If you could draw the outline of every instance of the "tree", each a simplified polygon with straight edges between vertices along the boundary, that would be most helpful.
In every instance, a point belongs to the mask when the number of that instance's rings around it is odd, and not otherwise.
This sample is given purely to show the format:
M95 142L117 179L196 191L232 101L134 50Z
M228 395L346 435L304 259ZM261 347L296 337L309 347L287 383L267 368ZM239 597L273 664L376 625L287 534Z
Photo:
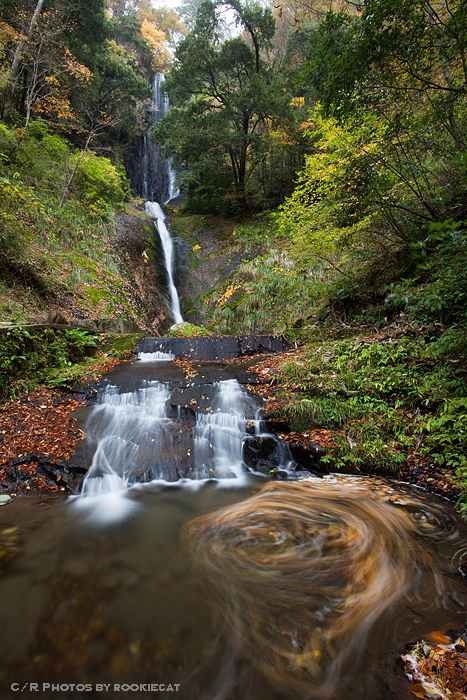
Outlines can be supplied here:
M9 73L3 107L3 116L7 117L11 107L11 97L20 67L20 58L26 42L30 41L33 32L40 15L45 0L37 0L37 3L27 25L27 30L19 36L19 40L16 47Z
M242 5L235 0L226 4L216 4L207 0L199 8L194 28L179 45L176 51L174 65L166 84L167 91L174 104L167 116L155 130L155 138L166 141L168 150L177 154L191 169L191 173L184 177L190 181L192 188L229 176L232 189L229 195L243 210L246 205L246 185L261 160L264 142L275 121L287 115L292 97L285 91L281 76L273 71L262 57L274 32L274 20L270 10L259 4ZM227 6L234 11L237 23L246 32L246 39L239 36L224 40L221 13Z
M371 106L382 114L412 112L415 108L434 110L458 150L464 150L467 146L465 122L463 116L467 91L467 4L461 0L432 0L422 3L417 0L366 0L361 7L361 14L357 17L345 12L337 14L330 12L310 43L310 56L305 66L304 80L312 83L319 93L326 110L335 114L350 114L361 107Z
M70 95L73 90L90 83L93 77L91 71L75 59L64 44L64 37L69 29L64 23L63 14L58 11L51 11L42 14L36 23L33 31L27 43L23 45L22 69L27 75L27 83L25 101L25 114L26 118L23 130L23 135L28 126L32 112L40 113L50 119L55 118L59 123L73 117L70 102Z

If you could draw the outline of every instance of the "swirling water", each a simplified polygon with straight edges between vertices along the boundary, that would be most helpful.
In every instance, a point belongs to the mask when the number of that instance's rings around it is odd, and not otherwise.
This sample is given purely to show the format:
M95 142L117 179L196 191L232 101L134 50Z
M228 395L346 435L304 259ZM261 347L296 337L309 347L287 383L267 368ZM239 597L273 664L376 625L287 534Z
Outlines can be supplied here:
M99 404L91 410L86 430L96 452L81 495L71 503L45 498L21 499L0 511L2 528L17 526L25 544L23 552L0 577L0 596L4 602L0 646L2 697L15 697L11 683L90 683L94 690L85 697L103 697L95 689L97 684L110 684L105 697L122 697L113 684L179 684L177 697L189 700L294 700L301 698L328 698L334 700L404 700L411 697L394 649L440 627L460 629L465 621L465 585L456 575L454 554L465 541L465 531L450 506L408 487L373 478L336 476L280 483L245 473L240 454L246 423L256 410L240 386L232 379L201 387L196 416L177 405L175 387L166 380L172 363L158 360L135 363L142 373L159 366L159 379L144 380L138 390L128 391L109 381ZM132 690L131 697L151 697L151 692ZM55 698L58 694L46 689L40 697ZM174 697L175 691L158 692L157 697ZM62 697L82 697L73 690Z

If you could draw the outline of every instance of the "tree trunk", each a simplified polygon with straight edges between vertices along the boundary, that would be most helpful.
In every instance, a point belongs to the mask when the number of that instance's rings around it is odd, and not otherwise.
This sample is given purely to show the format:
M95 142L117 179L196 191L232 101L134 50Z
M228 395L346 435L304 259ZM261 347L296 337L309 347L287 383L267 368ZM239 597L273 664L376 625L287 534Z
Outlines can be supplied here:
M12 64L10 70L8 78L3 107L2 116L7 117L11 109L11 105L12 95L18 72L20 59L25 43L30 40L35 26L45 0L38 0L32 17L28 29L27 35L20 38L19 42L16 48Z

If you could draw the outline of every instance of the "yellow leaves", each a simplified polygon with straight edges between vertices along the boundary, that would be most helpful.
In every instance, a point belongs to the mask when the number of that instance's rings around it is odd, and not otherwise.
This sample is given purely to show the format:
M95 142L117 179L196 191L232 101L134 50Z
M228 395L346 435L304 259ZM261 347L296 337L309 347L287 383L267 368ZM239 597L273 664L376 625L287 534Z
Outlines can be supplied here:
M160 70L167 67L171 61L171 55L166 46L166 34L146 19L144 19L141 25L141 34L152 52L152 62L154 70Z
M229 285L224 293L220 298L217 305L219 307L226 303L226 302L233 294L236 290L240 288L240 285L235 285L231 284L233 285Z
M196 251L201 249L201 245L197 244L193 246L192 249L193 252L197 252Z
M4 44L11 40L18 39L18 32L12 27L5 22L0 21L0 48L3 48Z
M303 106L305 102L305 98L303 97L294 97L291 101L291 105L294 106L298 107Z

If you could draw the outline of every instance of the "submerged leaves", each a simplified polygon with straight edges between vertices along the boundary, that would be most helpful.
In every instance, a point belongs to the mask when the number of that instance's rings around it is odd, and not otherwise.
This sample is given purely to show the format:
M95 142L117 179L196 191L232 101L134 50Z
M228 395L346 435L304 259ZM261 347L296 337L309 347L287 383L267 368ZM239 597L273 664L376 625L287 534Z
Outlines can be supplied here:
M364 655L376 652L375 627L408 597L423 600L428 587L441 595L441 587L433 560L420 541L425 535L441 539L443 515L414 497L402 495L376 479L334 478L288 483L270 482L253 498L191 521L185 529L185 543L209 589L216 591L220 628L240 657L248 656L275 687L322 698L331 697L342 684L356 672Z

